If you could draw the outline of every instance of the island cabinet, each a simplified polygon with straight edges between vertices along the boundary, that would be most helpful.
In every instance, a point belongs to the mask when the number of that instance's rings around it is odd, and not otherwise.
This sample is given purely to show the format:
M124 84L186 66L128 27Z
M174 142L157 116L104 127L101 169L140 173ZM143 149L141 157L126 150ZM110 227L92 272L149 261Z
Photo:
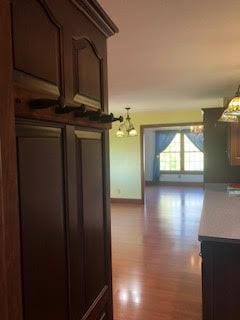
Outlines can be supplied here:
M240 198L236 196L229 196L225 190L219 188L214 191L211 186L211 190L206 189L204 197L203 207L199 231L199 239L201 243L202 269L202 287L203 309L203 320L224 320L228 319L235 320L240 320L240 307L239 303L240 291L240 276L239 272L240 268L240 230L239 226L240 220L239 216Z
M201 247L202 261L202 276L203 298L203 320L225 320L227 319L236 320L240 319L240 307L239 303L240 291L240 278L239 274L240 266L240 243L236 243L216 241L202 241Z
M88 1L74 0L15 0L9 2L11 13L12 40L12 54L13 60L11 65L13 77L12 92L8 96L14 96L15 118L16 156L12 157L12 167L16 166L18 176L14 180L18 187L19 213L15 228L21 236L8 234L8 240L15 239L19 253L19 264L17 278L22 287L14 289L12 284L10 292L15 298L15 304L5 309L15 310L15 305L19 306L17 317L3 317L3 320L53 320L109 320L113 320L111 266L111 240L109 198L109 157L108 134L114 116L108 114L107 82L107 55L106 46L107 38L119 30L95 0ZM13 116L10 129L14 131L13 122Z

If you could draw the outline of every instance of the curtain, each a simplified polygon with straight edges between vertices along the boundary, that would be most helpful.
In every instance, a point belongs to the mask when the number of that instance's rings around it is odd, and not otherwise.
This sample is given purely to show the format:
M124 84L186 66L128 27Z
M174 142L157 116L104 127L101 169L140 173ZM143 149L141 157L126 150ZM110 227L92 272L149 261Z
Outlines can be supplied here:
M155 134L155 155L153 165L153 181L155 182L159 181L160 175L160 161L159 156L161 152L165 150L172 141L174 138L177 132L172 130L170 131L166 131L162 130L160 131L156 131Z
M199 150L203 152L203 144L204 140L203 133L195 133L187 131L185 132L184 132L189 139Z

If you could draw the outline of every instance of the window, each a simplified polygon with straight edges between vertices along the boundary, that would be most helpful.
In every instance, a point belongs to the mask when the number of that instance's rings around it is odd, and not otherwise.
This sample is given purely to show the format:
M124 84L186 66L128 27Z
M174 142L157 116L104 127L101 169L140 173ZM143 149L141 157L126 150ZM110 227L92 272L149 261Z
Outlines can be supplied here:
M200 151L190 140L185 134L184 137L184 171L203 171L203 152Z
M180 149L181 144L180 142L181 138L180 133L177 133L172 141L169 145L164 151L160 153L160 171L180 171L181 169L181 156Z
M175 136L171 143L169 145L164 151L160 153L160 171L183 172L199 172L203 171L204 156L202 152L193 144L186 134L179 132Z

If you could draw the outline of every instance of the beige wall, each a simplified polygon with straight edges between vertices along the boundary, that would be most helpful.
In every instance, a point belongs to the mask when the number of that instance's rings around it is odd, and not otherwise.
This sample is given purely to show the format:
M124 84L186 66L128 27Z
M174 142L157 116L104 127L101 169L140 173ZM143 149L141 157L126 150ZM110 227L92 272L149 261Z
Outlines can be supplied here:
M120 198L141 199L141 176L140 133L140 125L155 124L170 124L179 123L198 122L202 121L202 115L201 110L181 110L183 111L161 112L151 112L133 113L131 114L133 122L139 134L137 137L122 138L118 138L115 136L119 123L115 123L112 130L110 132L110 162L111 184L111 198Z

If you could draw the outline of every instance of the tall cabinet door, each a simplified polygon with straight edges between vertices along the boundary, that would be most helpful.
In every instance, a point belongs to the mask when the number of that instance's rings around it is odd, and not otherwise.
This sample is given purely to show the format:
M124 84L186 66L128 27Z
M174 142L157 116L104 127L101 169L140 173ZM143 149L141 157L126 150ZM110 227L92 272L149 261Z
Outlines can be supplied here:
M28 125L17 125L17 149L18 155L19 189L21 229L22 265L24 320L54 320L52 319L64 320L68 319L67 314L67 294L67 274L66 251L64 189L64 172L63 153L61 129Z
M99 132L75 130L70 128L74 140L76 171L77 193L77 208L76 213L77 219L73 219L71 209L70 212L70 245L72 273L71 283L70 285L72 293L71 297L74 319L112 319L111 267L110 244L110 219L106 201L105 146L104 133ZM76 293L82 298L81 309L77 302ZM77 252L81 253L81 259L77 260L78 258ZM76 230L76 224L78 230L74 238L73 234Z

